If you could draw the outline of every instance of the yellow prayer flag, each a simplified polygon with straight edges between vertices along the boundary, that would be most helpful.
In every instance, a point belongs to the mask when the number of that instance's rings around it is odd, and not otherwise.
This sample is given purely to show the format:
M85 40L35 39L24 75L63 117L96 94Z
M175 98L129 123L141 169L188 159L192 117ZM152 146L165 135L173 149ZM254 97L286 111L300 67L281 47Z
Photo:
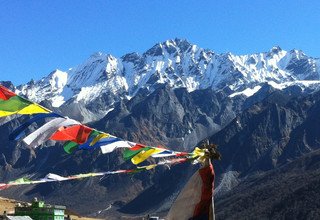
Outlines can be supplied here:
M206 149L201 149L197 147L196 147L192 153L192 158L198 158L196 159L200 162L204 162L207 157L206 153Z
M144 161L148 158L153 154L159 153L164 151L165 149L152 148L146 151L144 150L140 152L131 159L132 163L136 165Z
M26 114L26 115L38 113L49 113L50 111L43 107L38 105L35 102L34 104L30 104L30 105L24 108L17 112L20 114Z
M3 117L12 115L17 113L17 111L12 112L4 111L0 110L0 117Z
M154 169L157 165L158 164L151 164L153 165L149 165L145 167L147 171L148 170Z
M93 146L94 145L101 139L109 137L111 135L104 133L97 135L92 141L89 145L89 146Z
M198 157L206 155L205 154L205 149L201 149L197 147L196 147L192 153L193 155L193 157Z

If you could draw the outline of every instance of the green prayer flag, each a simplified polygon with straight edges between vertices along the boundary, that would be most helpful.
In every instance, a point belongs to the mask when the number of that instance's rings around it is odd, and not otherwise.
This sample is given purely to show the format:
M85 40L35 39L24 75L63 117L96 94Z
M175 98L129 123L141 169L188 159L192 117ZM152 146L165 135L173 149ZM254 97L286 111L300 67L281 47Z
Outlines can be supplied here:
M9 182L9 184L28 184L32 182L30 179L23 177L18 179L17 179L13 181Z
M74 142L70 141L67 141L64 145L63 147L66 153L71 154L78 146L78 144Z
M123 153L124 160L128 160L130 159L139 153L144 150L145 151L150 150L148 149L152 149L149 147L144 147L146 148L142 148L137 150L130 150L130 147L129 149L125 149Z
M90 137L94 137L102 133L103 132L98 131L94 129L93 129L90 134Z
M17 96L13 96L8 100L0 100L0 110L2 111L11 112L15 112L20 110L32 104L33 103L29 101L24 99L21 97Z

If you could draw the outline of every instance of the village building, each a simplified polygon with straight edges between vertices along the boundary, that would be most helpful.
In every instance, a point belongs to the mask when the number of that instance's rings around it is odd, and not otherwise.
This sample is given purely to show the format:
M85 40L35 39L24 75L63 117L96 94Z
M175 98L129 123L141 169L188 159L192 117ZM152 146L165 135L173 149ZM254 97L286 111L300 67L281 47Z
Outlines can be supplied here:
M20 206L15 207L15 216L30 216L32 219L37 220L64 220L64 218L66 207L64 206L52 205L48 205L43 202L45 201L39 201L35 198L31 206L25 207L18 207Z

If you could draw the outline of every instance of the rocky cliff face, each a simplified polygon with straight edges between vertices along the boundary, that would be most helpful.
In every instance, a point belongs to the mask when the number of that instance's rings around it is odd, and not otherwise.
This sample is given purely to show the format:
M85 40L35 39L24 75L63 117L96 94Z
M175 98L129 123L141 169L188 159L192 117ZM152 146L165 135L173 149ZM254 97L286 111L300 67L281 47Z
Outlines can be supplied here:
M261 172L244 179L234 188L223 196L215 199L216 215L216 219L306 219L318 219L320 215L318 207L320 203L319 198L319 155L319 150L315 150L297 159L294 159L276 169L272 169L266 172Z
M319 152L319 118L318 113L320 101L318 92L306 96L286 95L282 92L276 91L261 102L254 105L239 115L225 128L211 137L211 141L219 144L224 159L216 164L216 171L219 175L218 180L219 184L216 190L216 204L218 218L223 219L244 218L242 219L263 218L281 219L286 218L317 218L320 214L312 209L319 204L319 199L312 199L316 190L317 178L314 177L320 172L317 160Z

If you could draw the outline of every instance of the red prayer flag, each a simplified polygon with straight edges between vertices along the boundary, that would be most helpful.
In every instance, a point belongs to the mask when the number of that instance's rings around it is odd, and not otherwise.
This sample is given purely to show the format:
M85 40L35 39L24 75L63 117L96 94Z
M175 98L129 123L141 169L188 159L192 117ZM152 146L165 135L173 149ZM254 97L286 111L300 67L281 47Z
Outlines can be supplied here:
M186 152L180 152L175 155L175 156L179 157L184 156L186 156L190 154Z
M93 129L88 127L84 125L74 125L72 126L66 127L62 127L57 131L50 137L51 140L64 141L71 141L81 144L85 143L88 139L89 136Z
M3 100L7 100L14 96L16 96L16 94L10 90L5 87L1 85L0 86L0 99Z
M135 151L146 147L146 146L141 144L137 144L132 147L127 150L130 150Z

